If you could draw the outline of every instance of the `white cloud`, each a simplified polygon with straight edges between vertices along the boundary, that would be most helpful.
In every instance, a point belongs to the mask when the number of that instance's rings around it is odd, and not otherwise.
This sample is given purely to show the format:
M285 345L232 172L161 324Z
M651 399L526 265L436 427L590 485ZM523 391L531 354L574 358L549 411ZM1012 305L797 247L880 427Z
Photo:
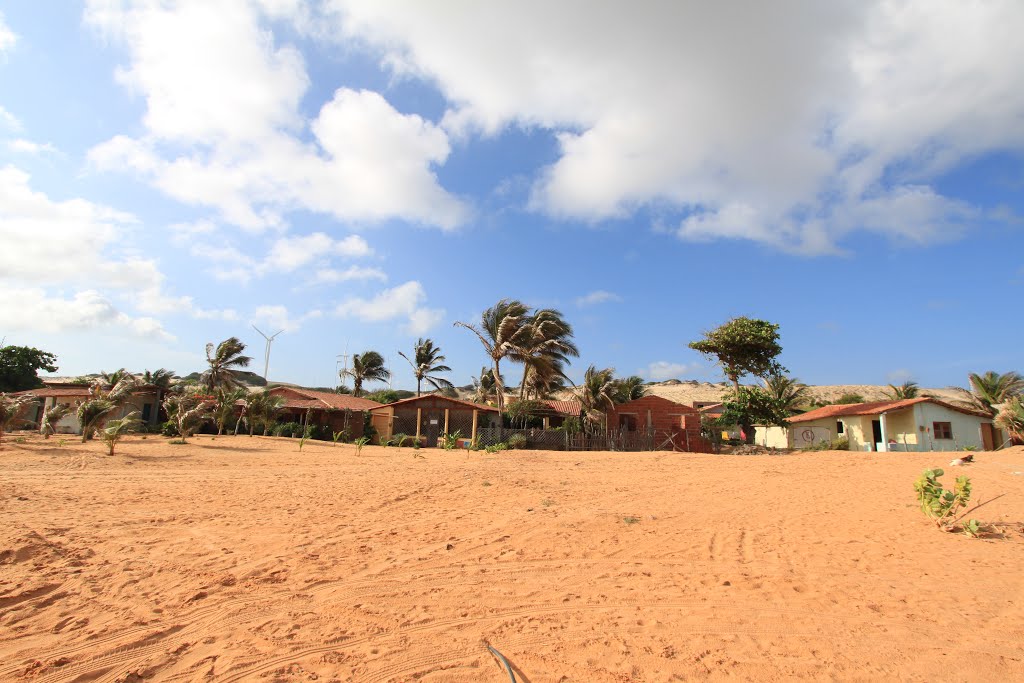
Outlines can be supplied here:
M196 307L191 297L174 297L166 294L163 287L166 278L153 260L141 258L120 246L138 221L133 215L81 199L56 201L30 187L30 175L15 167L9 165L0 169L0 237L5 244L17 244L17 249L0 249L0 280L10 280L21 286L32 284L43 287L72 286L94 294L96 290L114 290L131 299L136 309L150 315L164 313L183 313L202 318L217 317L230 320L235 314L231 311L207 311ZM98 312L103 310L96 295L87 300L89 310ZM45 299L43 308L58 306L63 299ZM145 325L148 318L140 318L141 322L132 325ZM111 320L113 314L107 311L105 320Z
M4 55L12 50L17 41L17 36L9 27L6 23L3 13L0 11L0 56Z
M51 143L39 143L24 139L16 139L7 142L7 146L11 151L24 154L31 155L56 154L57 150Z
M909 381L913 378L913 374L908 369L903 368L892 371L888 373L887 378L890 383L901 384L904 382Z
M13 131L20 131L22 128L20 121L12 114L0 105L0 127Z
M319 232L304 236L282 238L274 242L270 247L266 258L261 267L268 271L291 272L314 261L333 255L348 257L360 257L372 254L372 250L364 239L357 235L351 235L341 240L335 240L323 233Z
M406 319L405 331L412 335L424 334L441 322L445 313L443 309L428 308L424 305L427 298L424 288L418 281L410 281L389 289L385 289L370 299L355 297L349 298L337 306L335 314L344 318L352 317L367 322L381 322L399 319Z
M299 329L305 322L322 317L322 311L314 309L294 319L284 305L264 305L257 307L253 315L253 323L262 323L274 329L266 330L267 334L273 334L277 331L293 332Z
M610 302L622 302L622 297L614 293L603 290L596 290L576 299L576 305L580 307L590 306Z
M184 2L172 7L152 3L93 0L86 10L86 21L120 40L129 49L130 65L119 72L119 80L146 97L145 135L137 139L118 136L92 149L89 156L95 167L112 170L133 169L172 197L186 203L217 208L225 221L253 230L282 227L282 214L298 208L318 212L349 222L376 222L397 218L453 229L468 218L467 206L440 187L431 166L445 162L450 150L445 131L418 116L399 113L379 93L339 88L308 125L314 136L303 135L306 124L298 109L309 84L301 54L291 46L279 46L260 14L301 24L309 18L302 6L289 2L264 2L262 8L240 0L217 2Z
M700 363L688 364L673 363L666 361L657 361L649 364L645 370L641 370L639 374L644 376L653 381L662 381L670 379L677 379L696 372L701 369Z
M387 281L387 275L381 269L370 267L352 266L344 270L328 269L321 269L316 272L310 284L334 284L349 281L370 280Z
M93 330L104 332L126 333L138 337L167 341L174 339L155 318L148 317L134 317L127 315L95 289L76 292L70 299L60 296L48 296L43 288L3 287L0 291L0 326L13 331L46 332L60 332L76 330Z
M878 214L871 206L888 194L894 212L887 221L871 220L868 228L905 240L954 235L964 228L963 207L921 186L950 165L996 149L1024 149L1024 96L1017 65L1024 63L1024 41L1019 40L1024 4L1011 2L976 3L896 0L850 3L802 2L787 12L770 3L696 3L604 4L599 12L587 3L526 0L515 3L423 3L376 0L334 0L341 17L340 39L366 39L397 73L433 81L450 102L443 124L454 134L497 133L509 125L546 128L556 133L561 155L534 185L532 207L551 215L590 221L626 215L643 205L670 206L687 215L676 232L682 239L743 238L802 252L835 252L835 242Z

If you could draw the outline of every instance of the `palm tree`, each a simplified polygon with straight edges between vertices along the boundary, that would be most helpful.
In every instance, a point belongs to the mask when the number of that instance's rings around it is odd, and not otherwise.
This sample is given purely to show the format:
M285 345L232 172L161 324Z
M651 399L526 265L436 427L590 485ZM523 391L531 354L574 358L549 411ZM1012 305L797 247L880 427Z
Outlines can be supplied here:
M917 398L919 394L919 385L914 381L908 380L898 386L889 383L888 395L894 400L901 400Z
M391 375L390 371L386 369L384 358L377 351L369 350L361 354L354 354L352 369L341 370L340 377L351 377L353 381L353 394L356 398L362 395L362 384L367 381L387 381Z
M622 379L616 380L615 394L614 398L616 403L624 403L641 398L646 395L647 391L643 378L635 375Z
M220 387L234 388L241 385L236 376L236 369L247 367L251 361L251 357L242 355L246 347L237 337L231 337L214 346L211 342L206 345L206 354L209 367L201 376L200 381L211 395Z
M585 372L583 382L574 389L575 396L580 403L583 414L592 425L600 424L607 410L615 406L616 384L613 368L598 369L591 364Z
M208 396L200 394L198 388L191 390L185 390L172 393L164 400L164 407L169 418L175 425L182 440L187 439L209 417L216 404L214 400Z
M971 390L958 389L972 406L993 417L997 414L997 406L1017 396L1024 394L1024 378L1018 372L1009 372L1002 374L993 371L989 371L980 375L972 372L968 376Z
M495 384L496 401L499 412L504 412L504 385L500 371L500 361L518 351L517 343L522 340L521 334L524 326L527 322L529 309L521 302L517 300L503 299L483 312L480 326L458 321L453 325L468 329L476 334L493 363L493 377Z
M1004 402L1002 408L995 420L995 425L1009 434L1014 443L1018 443L1024 441L1024 402L1020 396L1016 396Z
M35 399L29 396L20 396L4 393L0 393L0 443L1 445L4 432L10 431L13 426L22 420L20 416L26 406Z
M537 367L543 365L546 369L557 368L561 370L564 365L569 363L569 357L578 357L579 352L572 340L573 334L572 326L566 322L559 311L552 309L540 309L526 319L508 355L513 361L524 363L524 371L520 389L520 400L525 399L527 386L530 375L537 371Z
M788 415L793 415L802 407L809 404L810 400L809 388L795 377L790 377L780 374L774 374L763 380L766 392L775 403Z
M159 420L159 413L162 403L163 395L170 390L172 381L174 376L174 371L163 368L153 371L146 369L141 377L142 385L152 386L155 390L155 401L157 409L153 418Z
M473 377L472 381L474 389L472 398L475 402L483 404L489 402L495 395L495 389L496 383L494 379L494 370L482 366L479 378Z
M121 418L108 421L100 431L103 441L109 446L108 455L113 456L116 443L124 436L136 431L141 422L138 418L138 411L132 411Z
M273 394L268 390L264 390L250 394L246 398L246 409L249 426L249 436L253 435L256 423L260 423L264 427L263 435L266 436L269 432L269 427L282 407L285 401L283 397Z
M109 385L112 386L117 384L122 379L132 374L123 367L110 373L101 370L99 377Z
M525 398L533 397L537 399L549 398L552 394L565 388L565 384L568 379L564 369L564 364L556 358L542 357L533 358L526 380L526 387Z
M90 394L88 398L78 404L77 416L82 430L82 443L92 440L95 433L102 428L113 412L122 406L139 385L139 380L132 374L123 374L115 385L107 389L102 378L97 379L90 388Z
M49 439L51 435L55 433L57 423L67 415L71 410L72 405L65 403L57 403L45 411L40 425L40 431L43 435L45 439Z
M445 372L451 372L451 368L443 364L447 358L440 353L440 349L434 346L432 339L419 338L415 344L413 358L412 360L401 351L397 352L412 366L417 383L416 395L419 396L421 392L421 384L423 379L440 391L453 388L452 383L444 378L434 376L434 373Z
M225 427L231 418L234 417L237 407L237 402L245 398L248 393L246 389L241 388L233 389L225 389L221 388L216 395L216 404L214 410L214 419L218 427L217 435L219 436L223 434Z

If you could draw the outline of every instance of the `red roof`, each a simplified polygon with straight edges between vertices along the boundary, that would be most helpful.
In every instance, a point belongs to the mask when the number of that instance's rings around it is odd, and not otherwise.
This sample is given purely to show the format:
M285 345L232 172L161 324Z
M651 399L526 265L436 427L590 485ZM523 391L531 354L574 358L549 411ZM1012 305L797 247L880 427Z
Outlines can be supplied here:
M405 405L428 399L441 400L479 410L491 412L498 412L497 407L471 402L436 394L427 394L416 397L412 397L394 402L389 404L376 404L375 408L389 407Z
M582 406L578 400L542 400L541 402L559 414L571 417L579 417L582 410Z
M34 389L16 392L16 395L30 396L42 398L55 397L53 398L84 397L89 396L89 387L83 386L82 387L64 388L45 388Z
M346 394L341 394L289 387L273 387L269 392L275 395L291 393L292 397L284 396L286 400L285 407L363 411L367 411L383 405L375 401Z
M850 404L838 404L825 406L805 413L787 418L788 423L799 423L834 417L875 415L888 412L906 409L920 403L933 403L955 411L970 415L988 418L987 414L974 410L928 397L919 398Z

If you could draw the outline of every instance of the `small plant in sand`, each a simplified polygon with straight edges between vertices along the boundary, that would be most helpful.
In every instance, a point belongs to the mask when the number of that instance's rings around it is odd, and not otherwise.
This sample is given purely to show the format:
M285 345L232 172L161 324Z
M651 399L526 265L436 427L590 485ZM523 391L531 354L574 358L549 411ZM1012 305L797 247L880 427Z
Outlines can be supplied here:
M628 525L631 525L639 523L641 521L640 518L633 516L627 516L623 518L623 522Z
M344 430L336 432L332 432L332 441L336 447L339 441L348 441L348 434L347 430Z
M458 442L462 435L460 430L456 430L455 432L442 435L442 442L444 450L452 450L456 448L458 444Z
M304 435L299 439L299 451L301 452L306 441L308 437Z
M488 453L494 454L505 450L509 447L505 442L499 442L491 445L485 446L484 450Z
M67 444L67 440L65 439L59 439L57 445L62 448L63 447Z
M966 507L971 495L971 484L969 478L965 475L957 477L953 491L944 490L939 479L945 473L941 468L926 469L914 485L922 511L933 520L939 528L949 531L956 530L957 513ZM978 520L970 519L962 527L963 532L971 536L977 536L980 526Z
M71 412L72 406L69 404L56 404L44 412L40 427L40 431L43 435L44 439L49 439L56 431L56 426L58 422Z
M356 445L357 451L356 456L360 455L362 447L369 443L369 438L364 436L355 440L354 443Z
M101 438L108 445L108 455L113 457L116 443L127 435L136 431L141 422L138 418L138 411L132 411L123 417L118 419L108 421L100 431Z

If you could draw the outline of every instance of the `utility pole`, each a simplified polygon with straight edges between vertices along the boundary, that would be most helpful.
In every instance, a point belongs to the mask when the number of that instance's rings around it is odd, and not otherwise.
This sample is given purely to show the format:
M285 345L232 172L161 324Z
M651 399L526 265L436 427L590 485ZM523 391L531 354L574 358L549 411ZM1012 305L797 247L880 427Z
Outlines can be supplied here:
M269 368L269 361L271 346L275 338L285 330L282 330L270 336L268 336L260 330L255 325L251 325L260 335L264 337L266 341L265 352L265 365L263 378L266 382Z

